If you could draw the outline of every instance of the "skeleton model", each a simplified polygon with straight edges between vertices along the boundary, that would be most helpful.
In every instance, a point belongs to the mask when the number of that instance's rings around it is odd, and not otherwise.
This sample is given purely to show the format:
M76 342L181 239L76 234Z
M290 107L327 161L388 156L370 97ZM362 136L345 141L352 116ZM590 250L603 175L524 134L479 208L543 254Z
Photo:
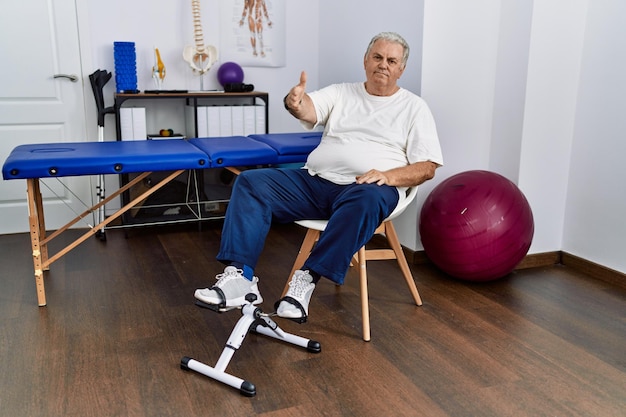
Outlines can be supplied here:
M166 69L162 61L158 48L155 48L155 64L152 69L152 75L157 89L160 90L162 89L162 85L165 78L166 73Z
M216 61L218 56L217 50L213 45L204 45L200 11L200 0L192 0L192 9L194 28L194 37L195 45L189 45L184 48L183 53L183 58L190 66L194 72L198 72L201 77L201 90L202 88L202 75L207 72Z

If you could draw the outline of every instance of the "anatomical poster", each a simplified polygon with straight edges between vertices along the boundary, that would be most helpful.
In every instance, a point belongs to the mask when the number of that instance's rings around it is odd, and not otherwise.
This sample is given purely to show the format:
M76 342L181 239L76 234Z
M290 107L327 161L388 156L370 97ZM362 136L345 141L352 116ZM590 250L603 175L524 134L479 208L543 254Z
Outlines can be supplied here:
M285 50L286 46L285 37L285 0L220 0L220 61L224 62L229 61L235 62L242 66L277 67L285 67Z

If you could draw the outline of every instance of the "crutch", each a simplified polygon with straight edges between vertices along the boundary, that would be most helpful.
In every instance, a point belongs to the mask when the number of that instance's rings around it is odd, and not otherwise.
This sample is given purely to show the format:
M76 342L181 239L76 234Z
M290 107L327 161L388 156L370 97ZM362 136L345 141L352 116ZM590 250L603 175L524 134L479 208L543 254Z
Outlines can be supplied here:
M113 107L104 108L103 88L113 75L109 71L99 69L89 76L96 104L98 116L98 142L104 142L104 117L106 113L116 113ZM105 198L105 177L101 173L98 177L98 182L96 188L96 196L101 203ZM99 224L105 220L105 205L101 205L95 215L94 224ZM94 235L102 241L106 241L105 229L103 228Z

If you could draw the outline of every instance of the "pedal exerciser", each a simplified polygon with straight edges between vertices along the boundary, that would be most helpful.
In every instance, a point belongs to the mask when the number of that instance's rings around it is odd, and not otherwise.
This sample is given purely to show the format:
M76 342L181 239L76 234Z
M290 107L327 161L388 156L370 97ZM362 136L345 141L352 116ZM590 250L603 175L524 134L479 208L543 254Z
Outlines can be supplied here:
M241 309L242 316L235 325L225 346L216 364L212 367L186 356L181 359L180 367L184 370L192 370L235 388L239 389L240 393L245 396L251 397L256 395L256 388L253 383L230 374L225 371L235 353L241 346L245 338L250 331L280 340L306 349L312 353L318 353L322 350L319 342L283 331L271 317L271 314L263 313L261 309L252 304L257 298L254 293L245 296L247 302L240 307L232 307L228 308L218 305L207 304L196 300L196 305L221 313L236 309Z

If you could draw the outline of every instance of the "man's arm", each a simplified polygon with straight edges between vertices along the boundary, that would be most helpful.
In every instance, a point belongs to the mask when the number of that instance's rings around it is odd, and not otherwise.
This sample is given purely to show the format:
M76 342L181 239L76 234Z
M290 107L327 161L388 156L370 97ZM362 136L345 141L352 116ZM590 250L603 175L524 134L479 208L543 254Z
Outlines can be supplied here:
M410 187L419 185L433 178L436 170L439 166L439 164L429 161L415 163L402 167L396 168L386 171L371 170L356 178L357 184L374 183L380 185L384 184L399 187Z
M312 100L305 91L306 87L306 74L303 70L300 77L300 81L298 85L294 86L284 98L284 106L293 116L302 121L314 125L317 121L317 115Z

